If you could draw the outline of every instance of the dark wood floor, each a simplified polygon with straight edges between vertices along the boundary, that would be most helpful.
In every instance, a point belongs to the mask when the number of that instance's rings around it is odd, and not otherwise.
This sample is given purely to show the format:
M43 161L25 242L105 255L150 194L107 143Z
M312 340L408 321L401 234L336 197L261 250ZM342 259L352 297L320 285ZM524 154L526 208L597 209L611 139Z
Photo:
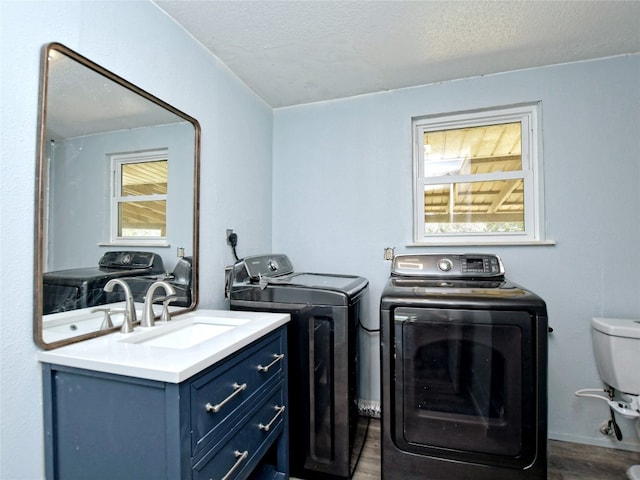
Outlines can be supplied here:
M589 446L578 444L549 440L548 480L629 480L625 472L631 465L640 463L640 453ZM371 419L367 437L353 480L380 480L380 420Z

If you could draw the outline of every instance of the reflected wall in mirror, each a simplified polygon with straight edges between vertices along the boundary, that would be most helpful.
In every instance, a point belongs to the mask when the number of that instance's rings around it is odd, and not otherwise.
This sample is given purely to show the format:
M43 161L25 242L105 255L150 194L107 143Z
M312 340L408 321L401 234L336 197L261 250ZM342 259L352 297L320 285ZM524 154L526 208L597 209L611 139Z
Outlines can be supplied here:
M149 285L159 279L168 281L177 290L169 308L177 313L195 308L198 295L199 148L200 128L196 120L62 45L52 42L43 49L40 101L39 142L36 177L36 220L34 298L34 340L41 348L50 349L115 331L122 321L123 291L118 287L107 293L103 287L112 278L123 279L130 288L140 312Z

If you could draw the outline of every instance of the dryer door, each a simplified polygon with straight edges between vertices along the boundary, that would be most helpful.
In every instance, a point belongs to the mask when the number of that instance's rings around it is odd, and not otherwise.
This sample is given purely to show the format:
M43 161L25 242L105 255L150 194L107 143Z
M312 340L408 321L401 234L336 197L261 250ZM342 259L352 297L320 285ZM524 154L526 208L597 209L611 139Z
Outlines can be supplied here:
M394 442L402 449L424 454L436 454L440 457L490 464L525 466L534 461L536 440L535 375L534 321L528 312L413 308L396 308L393 315L393 343L395 350L395 390L392 395L394 406Z

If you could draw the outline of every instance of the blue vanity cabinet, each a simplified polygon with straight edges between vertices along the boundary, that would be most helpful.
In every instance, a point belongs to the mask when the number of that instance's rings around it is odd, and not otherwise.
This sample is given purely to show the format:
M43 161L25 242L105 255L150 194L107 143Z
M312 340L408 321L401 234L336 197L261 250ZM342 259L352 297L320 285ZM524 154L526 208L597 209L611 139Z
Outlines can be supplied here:
M194 479L232 480L288 478L287 394L286 327L280 328L179 384L164 382L45 363L43 367L46 478L50 480L91 480Z

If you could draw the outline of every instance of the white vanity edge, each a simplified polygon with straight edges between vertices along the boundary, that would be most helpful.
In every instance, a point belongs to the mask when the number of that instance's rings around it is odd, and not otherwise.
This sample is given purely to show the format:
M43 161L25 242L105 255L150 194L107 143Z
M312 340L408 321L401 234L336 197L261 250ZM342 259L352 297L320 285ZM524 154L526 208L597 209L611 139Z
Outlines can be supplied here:
M115 333L51 350L38 352L37 357L40 362L171 383L180 383L285 324L290 321L290 315L281 313L211 310L202 309L174 317L168 324L150 327L154 329L170 328L179 322L184 321L195 315L209 315L219 318L246 319L250 321L229 331L186 349L176 349L125 342L121 340L146 330L138 327L130 334Z

